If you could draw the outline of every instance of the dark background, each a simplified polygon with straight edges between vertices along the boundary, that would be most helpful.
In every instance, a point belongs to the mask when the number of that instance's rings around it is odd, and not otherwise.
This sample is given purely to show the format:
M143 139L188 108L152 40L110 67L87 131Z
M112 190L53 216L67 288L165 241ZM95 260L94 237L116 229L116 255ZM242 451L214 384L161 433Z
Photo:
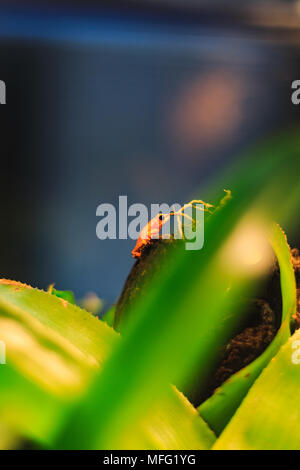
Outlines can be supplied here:
M71 2L0 3L0 78L7 84L7 104L0 107L1 130L0 241L1 276L12 278L44 288L54 281L58 289L72 289L78 298L93 290L109 304L116 300L133 262L130 253L135 243L131 240L100 241L96 237L96 207L103 202L118 204L118 195L128 195L128 203L187 202L195 193L205 199L205 188L213 178L259 138L300 120L300 108L291 104L291 81L300 78L299 62L300 38L296 2L257 2L256 16L250 8L244 9L236 2L213 2L149 2L86 2Z

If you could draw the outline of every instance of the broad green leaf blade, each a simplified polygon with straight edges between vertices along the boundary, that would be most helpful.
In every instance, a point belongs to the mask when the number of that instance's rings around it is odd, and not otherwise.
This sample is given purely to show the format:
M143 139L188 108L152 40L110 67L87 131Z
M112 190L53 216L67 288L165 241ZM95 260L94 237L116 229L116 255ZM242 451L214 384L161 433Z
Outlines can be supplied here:
M57 297L18 282L2 279L0 283L0 340L6 344L6 364L0 365L0 421L4 420L20 432L41 441L49 442L50 437L60 425L61 416L85 387L93 374L107 358L119 336L105 324L83 310Z
M8 358L8 364L0 366L0 422L11 429L16 436L29 438L48 446L53 438L64 417L67 403L63 398L56 395L45 390L32 380L28 378L17 369L15 367Z
M119 437L119 439L112 440L113 444L109 448L112 450L140 449L153 450L207 450L211 448L216 439L214 434L200 416L197 411L185 397L175 388L169 386L164 398L146 410L142 421L138 423L128 423L128 432Z
M104 361L115 343L117 335L107 325L75 305L71 304L65 300L17 282L3 279L0 283L0 328L2 340L6 342L8 358L34 378L35 374L40 383L61 393L66 392L70 389L76 389L85 383L85 378ZM26 353L20 354L18 348L20 344Z
M290 322L292 317L296 312L296 304L297 300L296 283L290 250L284 233L278 225L274 224L270 239L271 244L277 257L280 269L280 273L282 297L282 317L281 326L276 336L272 342L262 355L246 367L231 377L220 387L216 391L209 399L199 406L198 410L200 414L204 419L217 434L220 434L233 415L250 388L263 369L277 352L283 343L287 340L290 335Z
M17 282L3 279L0 283L0 339L6 343L7 351L7 364L0 366L0 420L22 434L50 445L63 422L69 409L78 394L83 393L94 372L98 370L120 340L119 335L105 323L65 300ZM215 437L189 402L180 394L169 387L166 399L153 410L144 424L139 428L133 429L130 439L133 448L169 449L208 448L213 444Z
M11 428L3 423L0 422L0 450L15 449L19 448L21 443L21 439L19 435L14 432Z
M259 377L233 418L215 444L214 449L287 450L300 450L300 413L299 400L300 378L300 330L298 330L279 351Z
M144 426L155 445L155 449L162 449L167 450L171 449L190 450L196 449L199 450L206 450L211 448L216 439L214 434L209 428L202 418L198 419L199 415L197 411L183 395L175 387L169 389L162 404L159 403L153 411L148 410L148 416L145 417Z

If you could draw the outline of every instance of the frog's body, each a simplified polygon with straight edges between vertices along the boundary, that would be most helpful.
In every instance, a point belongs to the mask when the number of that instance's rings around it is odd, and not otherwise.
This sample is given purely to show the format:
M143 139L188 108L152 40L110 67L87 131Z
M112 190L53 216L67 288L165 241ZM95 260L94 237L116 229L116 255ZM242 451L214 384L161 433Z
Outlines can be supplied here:
M132 256L135 258L140 258L142 251L143 247L149 243L154 238L159 238L159 234L162 227L169 219L171 214L157 214L154 218L149 221L141 231L138 239L134 249L132 252Z
M153 238L158 238L162 227L165 223L169 221L171 216L176 216L178 223L178 229L180 234L183 239L182 222L180 218L185 218L191 222L194 222L193 218L183 212L189 207L193 207L202 211L206 211L210 212L210 208L211 209L215 207L210 204L206 203L201 200L193 200L183 206L177 211L172 211L168 214L164 214L160 213L150 220L141 231L135 247L132 251L132 256L139 259L142 254L143 248L150 243ZM229 197L228 193L231 193L226 191L227 196L224 198ZM197 207L200 203L201 208Z

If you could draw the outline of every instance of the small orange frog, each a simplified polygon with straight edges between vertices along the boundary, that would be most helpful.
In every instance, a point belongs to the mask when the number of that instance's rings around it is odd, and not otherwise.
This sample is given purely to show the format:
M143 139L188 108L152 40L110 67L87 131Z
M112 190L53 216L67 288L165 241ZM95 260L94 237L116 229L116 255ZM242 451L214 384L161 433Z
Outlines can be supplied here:
M172 211L167 214L158 213L154 218L149 221L141 231L135 247L132 251L132 256L135 258L140 258L142 253L143 247L149 244L151 240L155 238L159 238L159 236L162 226L169 221L172 216L176 216L178 221L178 228L182 237L183 237L182 227L182 223L180 219L180 216L184 217L193 222L193 219L188 215L183 213L187 207L195 207L196 209L205 210L209 211L209 209L215 207L210 204L206 203L201 200L193 200L181 207L178 211ZM195 205L200 204L204 206L204 209L200 209Z

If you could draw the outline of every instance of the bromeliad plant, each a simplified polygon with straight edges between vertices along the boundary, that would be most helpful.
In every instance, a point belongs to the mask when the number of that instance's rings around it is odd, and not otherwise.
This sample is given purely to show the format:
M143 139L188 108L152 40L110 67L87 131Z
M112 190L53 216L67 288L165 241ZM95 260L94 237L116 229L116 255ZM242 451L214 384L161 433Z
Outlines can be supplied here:
M300 368L298 361L299 331L291 335L291 319L296 313L296 285L290 250L280 225L292 231L300 201L298 171L300 166L298 133L291 132L265 143L242 158L238 167L216 183L216 188L230 188L233 197L212 214L207 214L205 222L205 246L201 251L187 252L180 247L173 249L167 265L163 263L158 275L152 276L145 292L130 303L127 321L119 334L111 325L121 325L113 309L101 320L75 305L71 294L51 289L45 292L17 282L4 279L0 280L0 338L7 346L7 365L0 365L0 444L2 448L22 447L25 438L35 447L78 449L229 449L300 448L300 432L296 432L300 416L300 407L297 402ZM235 374L196 409L181 392L197 374L197 382L204 384L207 376L214 366L220 345L230 339L243 314L237 306L237 298L254 294L261 275L272 259L270 247L277 258L280 269L282 304L281 324L273 340L265 351L244 369ZM206 198L217 208L220 191L212 188Z

